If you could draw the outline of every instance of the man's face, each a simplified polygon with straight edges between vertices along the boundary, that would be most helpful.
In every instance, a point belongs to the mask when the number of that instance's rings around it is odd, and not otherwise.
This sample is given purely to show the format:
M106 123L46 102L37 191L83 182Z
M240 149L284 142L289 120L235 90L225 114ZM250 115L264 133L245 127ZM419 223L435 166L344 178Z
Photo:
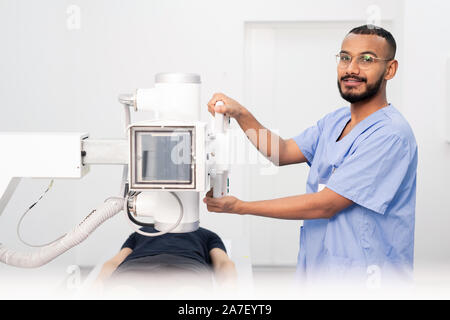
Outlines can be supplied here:
M362 65L358 64L358 57L365 54L385 60L392 58L387 41L383 38L376 35L368 35L348 34L343 42L340 53L348 55L352 57L350 64L347 66L338 65L338 87L342 98L351 103L355 103L361 101L369 99L378 93L385 81L386 66L387 62L379 60L375 60L370 66Z

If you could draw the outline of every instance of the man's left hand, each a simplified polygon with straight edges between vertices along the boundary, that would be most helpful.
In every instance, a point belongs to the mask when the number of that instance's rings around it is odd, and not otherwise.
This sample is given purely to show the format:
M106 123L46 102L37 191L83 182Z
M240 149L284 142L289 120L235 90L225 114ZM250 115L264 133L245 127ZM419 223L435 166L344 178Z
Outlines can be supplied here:
M206 195L203 201L207 206L207 210L211 212L234 213L238 213L239 204L243 202L237 198L233 196L227 196L219 198L213 198L212 188Z

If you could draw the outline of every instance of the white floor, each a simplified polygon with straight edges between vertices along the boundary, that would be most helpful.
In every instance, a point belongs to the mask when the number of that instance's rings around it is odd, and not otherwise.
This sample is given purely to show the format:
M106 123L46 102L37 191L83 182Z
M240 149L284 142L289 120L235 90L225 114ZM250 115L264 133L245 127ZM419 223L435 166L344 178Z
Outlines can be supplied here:
M440 263L430 263L416 264L414 276L414 285L410 287L401 289L390 288L386 290L382 288L365 288L356 290L353 288L325 287L308 288L302 287L295 283L295 267L285 267L253 266L254 297L258 299L426 299L450 299L450 262L446 263Z
M415 272L415 285L407 290L394 290L384 291L380 289L351 290L347 288L301 288L295 281L295 267L252 266L252 280L250 285L241 286L236 290L225 294L221 292L215 292L211 295L207 292L196 292L191 288L185 288L174 296L158 296L154 298L169 299L173 298L180 299L256 299L352 299L450 299L450 264L431 264L417 265ZM12 268L3 265L0 269L0 299L68 299L91 298L80 293L79 287L87 277L92 268L82 268L71 270L57 267L31 270ZM124 292L119 295L112 296L111 298L135 298L132 291ZM109 298L108 295L99 298Z

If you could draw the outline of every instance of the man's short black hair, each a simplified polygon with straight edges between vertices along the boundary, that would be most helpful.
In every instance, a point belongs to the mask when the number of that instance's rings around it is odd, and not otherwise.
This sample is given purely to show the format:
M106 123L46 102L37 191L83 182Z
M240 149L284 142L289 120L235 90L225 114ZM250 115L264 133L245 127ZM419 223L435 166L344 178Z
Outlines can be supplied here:
M358 27L357 27L351 30L348 34L374 35L376 35L386 39L390 47L391 56L389 58L395 59L395 56L397 48L396 42L392 34L388 31L380 27L373 25L368 24Z

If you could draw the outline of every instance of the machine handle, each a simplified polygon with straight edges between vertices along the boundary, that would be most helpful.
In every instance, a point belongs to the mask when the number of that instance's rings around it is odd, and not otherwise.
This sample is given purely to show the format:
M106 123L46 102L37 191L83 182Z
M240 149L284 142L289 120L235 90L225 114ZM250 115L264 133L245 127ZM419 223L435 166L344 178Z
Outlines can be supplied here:
M213 198L220 198L225 196L228 195L229 191L229 184L228 171L224 171L223 173L218 174L214 177L212 186L213 192Z
M216 112L214 122L214 129L216 137L216 145L220 147L225 148L226 146L226 150L216 150L216 159L219 161L224 161L225 159L224 154L229 152L228 148L226 132L229 126L230 117L225 114L220 113ZM228 195L228 167L223 168L223 163L219 163L221 164L216 168L217 170L212 178L213 198L219 198ZM223 101L218 101L215 105L223 105Z
M229 121L230 121L230 117L225 114L216 112L215 114L214 125L215 133L225 133L225 131L228 127ZM222 101L218 101L216 104L216 106L220 105L224 105Z

